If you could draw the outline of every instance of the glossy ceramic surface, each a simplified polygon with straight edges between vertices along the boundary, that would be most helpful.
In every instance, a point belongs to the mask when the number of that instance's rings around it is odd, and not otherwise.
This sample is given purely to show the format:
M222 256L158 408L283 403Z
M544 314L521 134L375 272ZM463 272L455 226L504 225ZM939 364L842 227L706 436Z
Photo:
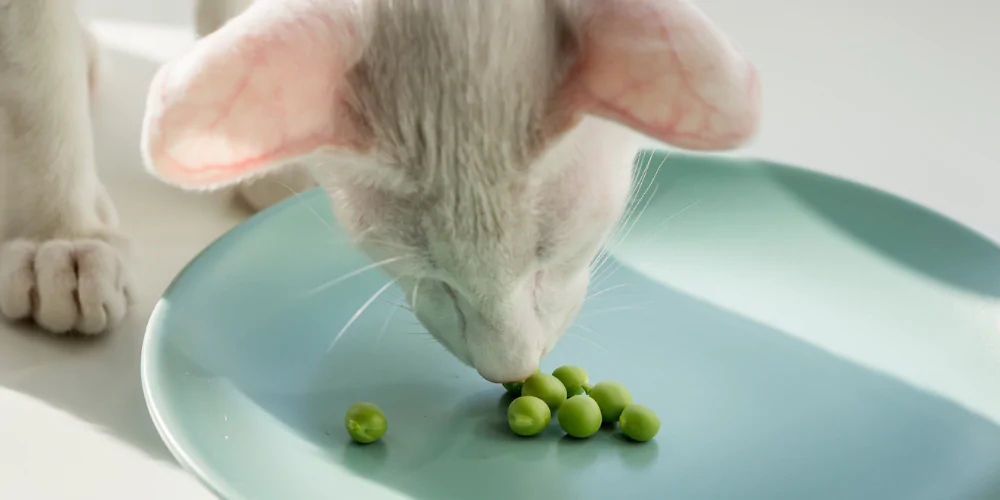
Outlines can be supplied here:
M659 437L643 446L625 441L612 429L584 441L563 437L555 420L543 435L524 440L505 429L505 392L458 363L426 335L410 314L395 307L398 291L373 302L330 351L332 338L388 279L378 271L364 272L314 294L309 292L370 262L352 249L336 226L322 192L311 191L254 217L209 247L176 278L151 317L143 351L142 374L146 399L160 433L179 461L223 497L262 499L579 499L643 498L699 500L983 500L1000 498L1000 428L952 403L818 348L835 338L881 349L895 342L934 342L946 331L996 335L996 324L982 315L1000 295L1000 250L983 238L925 209L873 190L817 174L758 161L656 152L639 157L653 166L640 187L642 216L618 246L575 325L542 365L547 372L564 363L585 366L593 379L626 383L636 400L656 410L663 422ZM348 406L359 401L375 401L386 413L390 426L383 441L369 446L352 445L341 424Z

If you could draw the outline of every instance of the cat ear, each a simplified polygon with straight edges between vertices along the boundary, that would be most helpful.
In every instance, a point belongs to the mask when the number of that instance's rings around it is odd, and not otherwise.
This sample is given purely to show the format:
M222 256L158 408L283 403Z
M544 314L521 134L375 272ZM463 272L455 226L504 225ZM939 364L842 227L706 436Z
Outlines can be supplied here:
M616 121L650 137L681 148L696 150L719 150L737 147L755 134L759 121L760 93L757 71L710 21L687 0L584 0L574 13L579 31L579 62L571 77L572 105L583 112Z
M143 128L142 147L147 167L164 181L187 188L205 188L229 184L327 148L362 149L364 140L344 109L345 74L360 56L361 44L356 0L258 0L248 10L199 42L187 54L161 68L152 81Z

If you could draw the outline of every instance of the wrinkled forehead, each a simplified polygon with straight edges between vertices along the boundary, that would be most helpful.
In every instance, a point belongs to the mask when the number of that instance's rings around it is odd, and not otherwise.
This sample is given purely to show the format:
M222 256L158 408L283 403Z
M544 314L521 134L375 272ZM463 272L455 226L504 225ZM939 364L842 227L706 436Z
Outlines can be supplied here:
M533 200L528 190L520 189L486 188L482 185L456 185L452 196L439 200L423 217L423 230L426 236L428 253L435 266L445 272L463 276L473 274L495 280L505 281L505 276L499 274L485 276L484 273L500 273L506 271L515 276L532 262L539 229L534 218Z
M561 74L560 40L565 37L559 27L565 20L552 2L449 2L446 10L433 2L376 0L370 4L366 50L349 76L356 114L371 133L376 148L414 181L443 193L460 183L503 183L516 171L525 169L532 155L540 149L547 114Z

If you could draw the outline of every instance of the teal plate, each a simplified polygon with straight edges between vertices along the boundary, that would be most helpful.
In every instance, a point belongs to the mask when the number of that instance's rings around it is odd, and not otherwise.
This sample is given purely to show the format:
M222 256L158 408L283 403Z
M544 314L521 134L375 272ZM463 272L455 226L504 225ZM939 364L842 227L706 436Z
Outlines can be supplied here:
M618 380L662 418L661 434L646 444L627 443L614 428L582 441L564 437L555 422L539 437L518 439L505 428L505 392L452 359L389 294L371 304L331 350L331 339L388 280L379 270L363 272L319 292L315 289L370 262L352 249L334 221L322 192L307 192L254 217L207 248L173 282L151 316L142 355L143 388L155 425L178 460L222 497L256 499L456 499L913 500L1000 499L1000 427L944 399L816 347L851 342L878 351L893 343L946 341L942 329L972 335L996 335L996 323L982 319L1000 293L1000 250L982 237L928 210L869 188L806 171L767 162L656 151L640 157L655 167L639 184L641 218L625 232L575 325L542 364L545 371L566 363L585 366L594 380ZM341 422L348 407L358 401L375 401L386 413L390 426L384 440L369 446L351 444Z

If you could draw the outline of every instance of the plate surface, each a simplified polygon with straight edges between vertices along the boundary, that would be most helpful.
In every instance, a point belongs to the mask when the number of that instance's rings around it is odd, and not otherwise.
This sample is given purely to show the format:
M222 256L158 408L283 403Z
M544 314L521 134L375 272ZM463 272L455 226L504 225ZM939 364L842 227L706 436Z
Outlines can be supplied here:
M151 316L142 356L143 388L156 427L176 457L222 497L262 499L549 499L672 498L690 500L982 500L1000 498L1000 428L952 403L815 347L833 338L870 342L875 350L893 342L933 342L942 330L994 335L996 326L978 314L1000 295L1000 251L985 239L925 209L870 189L814 173L762 162L656 151L638 157L652 168L639 185L636 206L646 210L617 246L576 324L542 364L546 372L564 363L585 366L594 380L616 380L628 385L635 399L657 411L663 423L657 440L641 445L626 442L612 429L582 442L563 437L555 422L542 436L524 440L506 431L504 391L458 363L426 335L408 312L392 305L402 299L393 288L362 313L331 350L331 340L388 279L375 269L319 291L315 289L370 263L351 248L334 221L322 192L312 191L259 214L218 240L179 274ZM370 400L384 408L390 428L382 442L367 446L351 445L341 423L348 406Z

